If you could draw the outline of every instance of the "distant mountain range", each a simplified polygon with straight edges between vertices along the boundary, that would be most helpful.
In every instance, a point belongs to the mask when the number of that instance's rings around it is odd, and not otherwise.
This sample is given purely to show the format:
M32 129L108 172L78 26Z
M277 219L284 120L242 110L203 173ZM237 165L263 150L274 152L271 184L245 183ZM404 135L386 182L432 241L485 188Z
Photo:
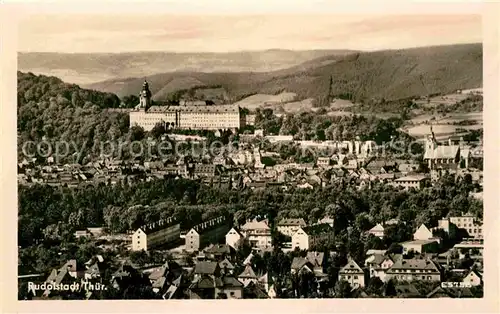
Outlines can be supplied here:
M441 93L448 93L460 89L482 87L482 44L465 44L460 45L441 46L370 52L340 51L303 51L299 52L282 50L220 54L170 54L171 58L167 61L163 59L168 53L150 53L107 55L63 55L60 61L54 54L19 54L19 69L23 71L35 71L32 67L51 69L56 71L66 67L66 71L93 73L102 73L111 76L115 73L117 78L82 85L87 88L114 93L121 97L139 92L145 78L150 82L150 86L156 100L164 100L179 90L215 88L222 91L231 102L255 93L275 94L284 91L297 93L300 99L322 96L328 94L331 77L333 82L331 94L350 94L356 99L376 98L395 99ZM177 69L193 67L198 69L178 71L167 70L161 73L163 68L153 66L160 63L169 64ZM144 71L148 69L152 75L139 74L126 79L121 76L136 71ZM63 75L57 75L65 80L72 82ZM232 70L217 70L225 67ZM266 67L271 69L261 73Z
M334 55L344 55L354 52L347 50L320 50L298 51L274 49L262 51L250 51L223 53L191 53L157 52L107 53L57 53L19 52L18 57L18 70L21 71L60 77L63 81L78 84L88 84L110 79L134 77L143 77L159 73L184 71L182 72L265 72L288 68L319 57Z

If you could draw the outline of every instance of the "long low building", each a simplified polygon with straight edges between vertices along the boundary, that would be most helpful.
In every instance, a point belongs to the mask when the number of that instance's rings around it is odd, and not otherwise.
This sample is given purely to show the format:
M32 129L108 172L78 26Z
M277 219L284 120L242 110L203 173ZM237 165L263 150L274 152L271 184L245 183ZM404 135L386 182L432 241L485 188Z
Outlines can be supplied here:
M137 251L144 250L144 251L174 242L180 240L180 225L178 221L174 218L170 218L166 220L160 220L154 223L149 224L142 226L136 230L132 236L132 250Z
M145 131L149 131L159 124L166 127L185 129L199 129L208 130L231 129L239 129L245 125L245 118L238 105L182 105L172 106L174 105L162 106L152 105L151 98L151 94L148 83L145 80L140 96L140 102L136 108L129 112L130 122L130 127L137 126L142 127Z
M231 217L223 216L220 216L210 219L199 224L190 229L186 234L185 239L185 247L186 251L192 252L201 250L209 244L216 244L221 242L225 237L228 232L231 228Z

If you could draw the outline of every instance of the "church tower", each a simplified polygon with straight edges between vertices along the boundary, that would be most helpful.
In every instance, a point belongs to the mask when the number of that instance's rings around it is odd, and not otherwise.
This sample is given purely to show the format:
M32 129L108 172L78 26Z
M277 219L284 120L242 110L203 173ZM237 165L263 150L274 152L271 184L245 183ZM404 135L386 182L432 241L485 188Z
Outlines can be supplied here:
M426 141L426 148L425 146L426 151L428 151L433 152L437 147L437 143L431 124L430 129L430 134L427 136Z
M150 93L148 82L145 80L143 84L143 87L141 92L140 93L139 97L140 101L139 108L146 110L151 106L151 91Z

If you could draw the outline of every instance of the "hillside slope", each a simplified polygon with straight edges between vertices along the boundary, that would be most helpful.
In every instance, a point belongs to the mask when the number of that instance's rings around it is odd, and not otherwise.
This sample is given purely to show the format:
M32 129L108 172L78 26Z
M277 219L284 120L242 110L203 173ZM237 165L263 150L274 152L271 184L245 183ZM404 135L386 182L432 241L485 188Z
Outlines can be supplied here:
M320 57L332 55L344 55L352 52L348 50L318 50L298 51L271 49L273 50L223 53L190 53L156 52L112 53L38 53L34 52L27 53L19 52L18 57L18 69L21 71L60 77L63 81L79 84L88 84L110 79L147 76L157 73L184 71L185 72L238 72L253 71L262 72L283 69Z
M174 79L189 83L181 85L183 89L196 86L201 82L208 86L222 86L228 93L233 101L254 93L276 94L282 91L295 92L301 99L313 97L324 96L328 93L330 77L334 78L332 94L352 94L356 100L370 98L400 99L420 95L426 95L438 93L448 93L458 89L474 88L482 85L482 44L465 44L459 45L430 47L357 53L344 56L324 56L287 69L261 73L251 72L229 73L179 72L152 75L147 77L154 95ZM115 93L120 96L135 94L139 91L144 78L129 78L106 81L88 85L85 87ZM167 96L163 92L155 99L162 100Z

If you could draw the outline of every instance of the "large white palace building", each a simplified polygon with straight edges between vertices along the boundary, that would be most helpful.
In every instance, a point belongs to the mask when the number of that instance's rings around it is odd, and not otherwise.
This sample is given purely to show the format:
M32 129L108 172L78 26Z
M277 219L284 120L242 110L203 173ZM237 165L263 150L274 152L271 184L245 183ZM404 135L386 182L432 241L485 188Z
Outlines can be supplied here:
M145 81L141 92L139 96L141 102L129 113L130 119L130 127L135 126L141 126L145 131L149 131L153 129L155 125L160 124L169 127L185 129L203 129L207 130L232 129L238 129L244 126L245 122L245 117L241 114L240 109L237 105L207 105L199 106L190 105L168 106L151 106L151 94L148 83Z

